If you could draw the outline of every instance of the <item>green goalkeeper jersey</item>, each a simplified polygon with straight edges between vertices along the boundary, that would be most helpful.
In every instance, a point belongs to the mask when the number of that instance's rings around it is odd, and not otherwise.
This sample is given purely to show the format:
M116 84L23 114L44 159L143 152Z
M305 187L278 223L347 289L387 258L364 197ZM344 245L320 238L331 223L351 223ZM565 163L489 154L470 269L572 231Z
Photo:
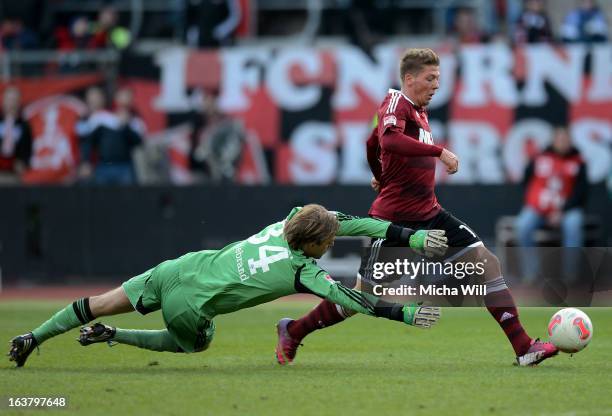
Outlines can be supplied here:
M294 216L302 207L298 207L293 209L285 220L272 224L245 240L233 243L219 250L210 250L188 253L177 259L180 269L180 282L194 290L190 307L198 309L207 319L212 319L215 315L228 313L274 300L280 297L296 293L311 293L347 308L369 315L376 315L372 299L333 280L326 271L319 267L313 258L305 256L301 250L292 250L283 236L283 229L285 222ZM385 238L390 227L395 227L390 222L368 218L360 218L336 213L340 225L337 236L361 236Z

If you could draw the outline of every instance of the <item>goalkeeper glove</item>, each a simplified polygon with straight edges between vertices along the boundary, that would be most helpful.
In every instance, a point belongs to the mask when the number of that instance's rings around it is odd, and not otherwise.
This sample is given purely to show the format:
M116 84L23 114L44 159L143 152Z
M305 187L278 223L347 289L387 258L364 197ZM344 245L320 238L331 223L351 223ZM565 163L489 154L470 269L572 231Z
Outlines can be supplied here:
M403 318L403 322L409 325L425 329L429 329L431 326L435 325L440 318L441 314L441 308L436 306L424 306L421 304L410 304L405 306L402 308Z
M428 257L440 256L444 255L448 247L447 243L448 239L445 235L445 230L434 229L432 230L416 230L413 235L410 236L409 240L409 244L412 249L419 254Z

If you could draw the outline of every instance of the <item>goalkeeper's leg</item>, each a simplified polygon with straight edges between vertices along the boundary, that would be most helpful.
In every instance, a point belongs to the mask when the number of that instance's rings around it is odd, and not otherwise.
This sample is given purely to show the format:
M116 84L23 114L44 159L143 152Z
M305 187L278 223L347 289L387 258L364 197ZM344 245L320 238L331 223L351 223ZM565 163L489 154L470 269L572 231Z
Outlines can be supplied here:
M11 361L15 361L19 368L24 365L28 357L34 349L47 340L79 326L86 324L97 317L106 316L135 311L121 286L101 295L82 298L70 303L37 328L28 333L16 337L11 340L9 355Z
M115 328L98 322L92 325L81 327L79 341L81 345L85 346L95 343L110 342L130 345L145 349L162 352L181 352L180 347L168 331L167 329L161 330L144 330Z
M130 345L145 349L162 352L184 352L182 350L167 329L161 330L141 330L116 328L116 332L112 339L112 341L122 344Z

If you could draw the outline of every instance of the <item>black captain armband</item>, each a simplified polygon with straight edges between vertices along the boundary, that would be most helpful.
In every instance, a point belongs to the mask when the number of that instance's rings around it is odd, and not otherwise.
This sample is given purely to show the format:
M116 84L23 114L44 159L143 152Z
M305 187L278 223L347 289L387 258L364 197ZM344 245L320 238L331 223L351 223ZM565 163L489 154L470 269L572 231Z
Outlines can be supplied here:
M416 232L409 228L403 227L395 224L391 224L388 228L386 234L386 239L391 241L398 242L404 245L409 246L409 240L411 236Z
M403 320L403 305L400 304L390 303L379 299L374 307L375 316L389 319L402 322Z

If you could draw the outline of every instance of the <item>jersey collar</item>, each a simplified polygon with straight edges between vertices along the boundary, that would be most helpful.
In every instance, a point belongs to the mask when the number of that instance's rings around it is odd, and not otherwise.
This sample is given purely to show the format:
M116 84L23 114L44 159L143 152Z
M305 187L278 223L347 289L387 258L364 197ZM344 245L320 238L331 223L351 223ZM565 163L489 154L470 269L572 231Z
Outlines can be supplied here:
M408 97L400 90L395 90L397 89L390 88L388 91L388 93L397 92L399 92L407 101L411 103L413 107L419 110L420 110L424 109L418 106Z

